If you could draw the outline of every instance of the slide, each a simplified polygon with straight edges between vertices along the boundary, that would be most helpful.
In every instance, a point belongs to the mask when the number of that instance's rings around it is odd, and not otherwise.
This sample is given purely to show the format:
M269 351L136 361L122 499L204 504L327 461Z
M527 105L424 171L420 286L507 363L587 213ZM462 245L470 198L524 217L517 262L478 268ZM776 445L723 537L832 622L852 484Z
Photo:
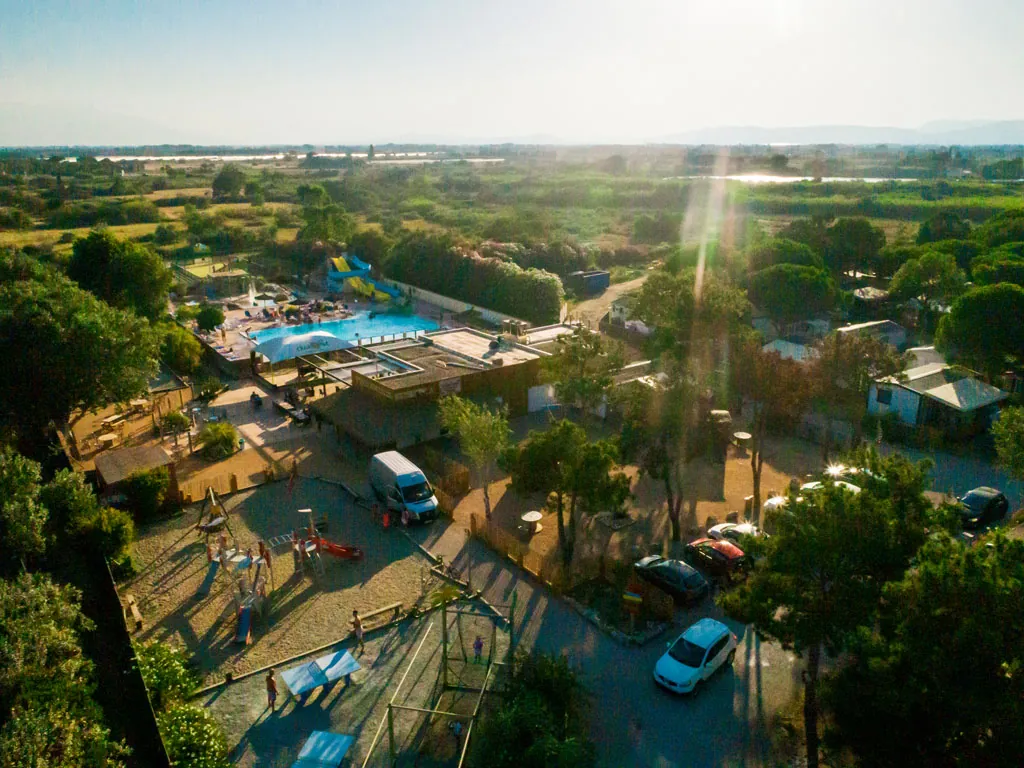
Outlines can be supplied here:
M240 644L249 644L251 641L252 619L252 610L250 606L243 606L238 613L238 619L237 630L234 642Z
M368 277L369 273L369 265L355 257L351 257L354 268L344 257L336 257L331 260L334 268L339 275L335 279L339 277L344 279L350 288L358 294L378 301L385 302L400 295L399 291L385 286L381 286Z
M361 549L337 544L321 538L317 540L319 549L323 552L342 559L358 560L363 558L363 553Z
M208 595L212 587L218 569L220 564L216 559L209 564L207 573L197 591L196 596L201 597Z

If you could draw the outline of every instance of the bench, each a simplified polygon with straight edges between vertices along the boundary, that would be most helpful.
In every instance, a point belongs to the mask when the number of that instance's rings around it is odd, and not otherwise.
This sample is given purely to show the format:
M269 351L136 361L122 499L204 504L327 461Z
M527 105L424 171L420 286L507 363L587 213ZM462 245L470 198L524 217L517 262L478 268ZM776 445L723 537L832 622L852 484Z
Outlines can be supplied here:
M125 610L126 616L130 615L135 624L135 630L142 630L143 619L142 615L138 607L136 599L131 593L126 595L127 606Z
M290 415L295 411L294 406L287 402L282 400L274 400L274 406L285 414Z

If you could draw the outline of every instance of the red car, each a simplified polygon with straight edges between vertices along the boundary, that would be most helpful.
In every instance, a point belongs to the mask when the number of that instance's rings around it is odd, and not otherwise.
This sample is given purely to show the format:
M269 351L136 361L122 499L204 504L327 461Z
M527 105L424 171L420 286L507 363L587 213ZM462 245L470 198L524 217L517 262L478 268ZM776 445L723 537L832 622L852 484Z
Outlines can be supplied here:
M747 567L748 559L744 552L732 542L707 538L701 538L691 542L686 546L685 557L687 561L710 576L729 582L742 572Z

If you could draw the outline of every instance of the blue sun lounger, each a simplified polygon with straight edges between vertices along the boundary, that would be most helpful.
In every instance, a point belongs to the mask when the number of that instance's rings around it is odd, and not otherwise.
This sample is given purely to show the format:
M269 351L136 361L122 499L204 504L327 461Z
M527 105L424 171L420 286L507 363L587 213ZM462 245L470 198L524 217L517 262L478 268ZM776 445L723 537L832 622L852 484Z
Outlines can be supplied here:
M337 768L341 763L349 749L355 740L355 736L336 734L320 731L314 731L304 744L295 763L293 763L292 768Z
M360 665L348 651L339 651L302 664L283 671L281 675L292 695L297 697L324 685L338 680L360 669Z

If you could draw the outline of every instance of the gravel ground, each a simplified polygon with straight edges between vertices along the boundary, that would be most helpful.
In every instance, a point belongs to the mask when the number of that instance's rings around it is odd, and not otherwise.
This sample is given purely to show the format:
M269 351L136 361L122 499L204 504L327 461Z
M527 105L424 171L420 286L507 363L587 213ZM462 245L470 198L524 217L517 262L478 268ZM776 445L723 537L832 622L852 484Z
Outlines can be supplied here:
M141 530L132 552L139 574L120 588L121 594L133 593L146 620L136 639L177 643L190 650L206 684L222 680L227 672L238 675L347 637L353 608L364 613L399 601L407 608L421 601L427 561L398 530L385 531L371 523L367 510L355 506L340 487L322 481L298 479L290 492L284 481L236 494L225 502L234 539L243 549L306 524L297 509L313 508L315 518L328 517L328 540L363 548L364 560L353 562L324 557L324 575L314 578L295 571L288 546L274 550L273 585L262 615L254 623L251 645L234 643L236 624L232 585L220 572L209 595L199 598L195 594L208 569L203 536L192 530L200 510L196 505L175 518Z
M344 765L362 765L379 730L380 738L369 766L387 766L388 745L385 721L388 702L427 709L438 699L441 667L441 615L435 610L422 617L367 633L364 651L352 651L363 668L352 675L350 686L343 681L317 689L303 698L291 697L279 672L307 659L296 660L276 669L279 694L277 712L271 713L267 705L264 674L255 675L211 692L196 702L209 709L225 729L232 748L231 760L242 768L292 765L303 743L314 729L356 736ZM399 765L454 767L457 761L446 721L436 716L395 710L394 727ZM457 651L458 619L449 614L448 627L453 649L450 684L481 685L486 666L462 665ZM476 693L455 692L440 699L440 703L462 714L471 712L476 700ZM490 625L490 618L469 616L461 618L466 644L473 643L470 635ZM497 654L507 649L507 634L497 633ZM351 649L351 643L342 643L331 650ZM422 641L422 650L415 654Z

